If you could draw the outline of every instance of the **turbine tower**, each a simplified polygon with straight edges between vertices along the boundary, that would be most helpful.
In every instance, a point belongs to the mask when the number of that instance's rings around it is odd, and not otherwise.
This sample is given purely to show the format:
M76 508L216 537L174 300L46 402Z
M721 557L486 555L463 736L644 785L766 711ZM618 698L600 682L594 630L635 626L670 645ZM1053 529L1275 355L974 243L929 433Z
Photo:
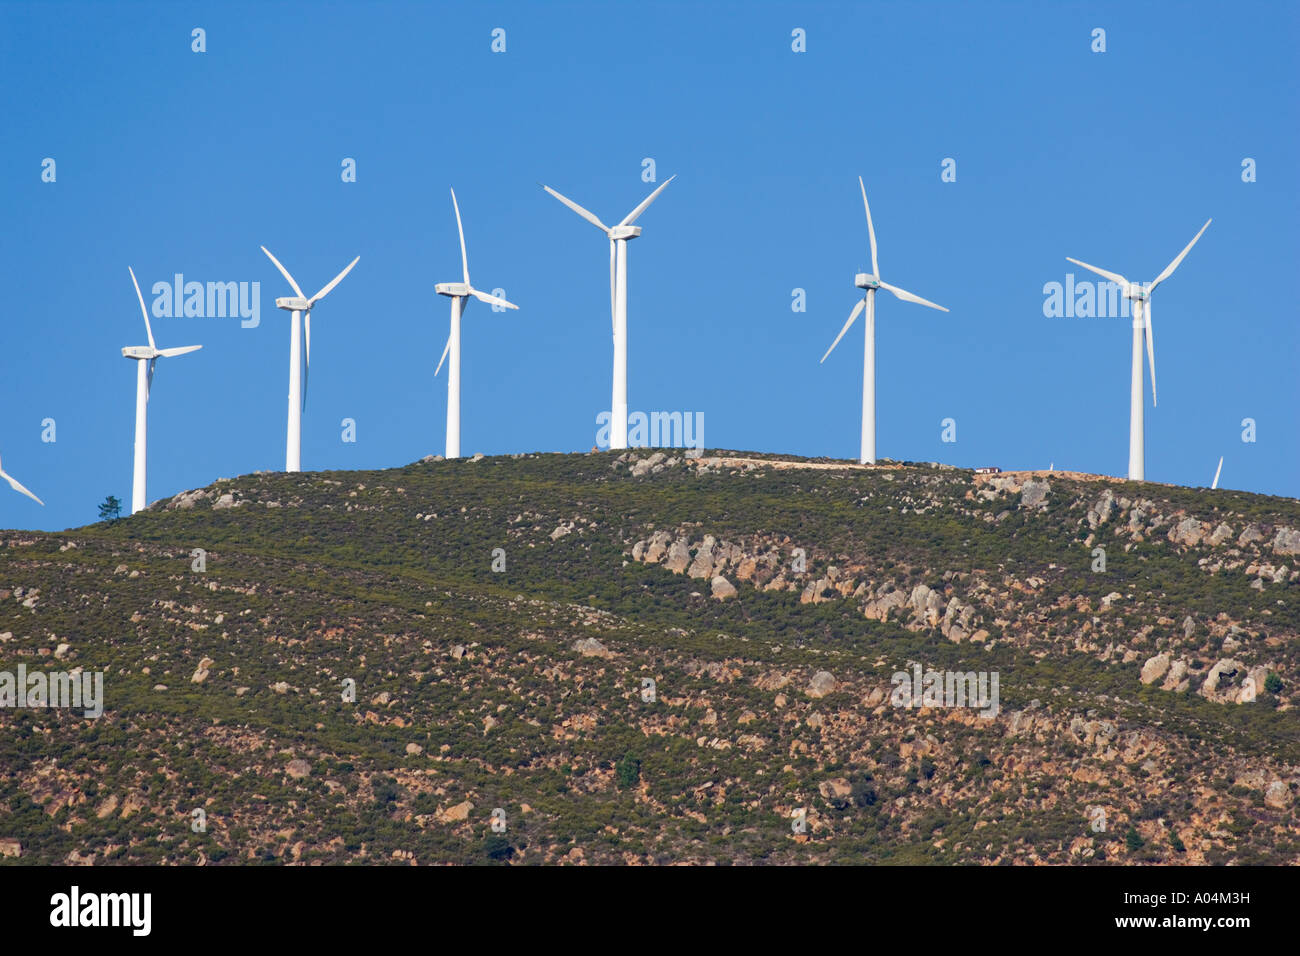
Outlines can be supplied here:
M1150 284L1132 283L1120 274L1107 271L1067 256L1068 261L1087 269L1119 285L1123 296L1133 302L1130 407L1130 430L1128 480L1144 481L1144 416L1142 356L1144 335L1152 380L1153 406L1157 405L1153 337L1150 299L1155 288L1172 274L1211 223L1210 219L1171 263Z
M451 195L457 223L462 258L463 282L441 283L435 285L435 292L451 299L451 312L449 337L435 372L436 378L443 364L450 354L445 447L445 459L460 458L460 323L464 308L470 296L492 305L517 310L516 305L505 300L473 288L470 281L463 228L454 189Z
M858 273L855 278L855 286L865 290L864 298L857 303L839 334L821 359L823 363L865 308L865 327L863 402L860 459L861 464L876 464L875 381L875 296L877 289L886 289L899 299L947 312L948 309L880 280L878 267L876 237L863 181L858 177L866 214L871 252L872 273Z
M123 357L137 361L137 382L134 457L131 513L135 514L147 506L146 491L147 447L147 408L156 360L161 357L172 357L198 350L200 345L162 349L156 347L147 310L137 281L132 269L128 267L145 322L149 346L123 347L121 351Z
M0 466L0 478L2 478L16 491L25 495L43 506L44 502L14 478L8 474Z
M315 304L326 296L351 270L359 260L359 255L332 280L310 299L306 298L297 283L281 263L262 245L263 251L289 283L295 293L295 297L282 297L275 300L277 307L292 313L290 353L287 436L286 445L286 472L299 472L301 468L301 415L305 405L310 362L310 325L311 311ZM305 313L305 369L301 357L303 323L299 320Z
M628 417L627 392L627 241L638 237L642 230L633 224L675 177L675 174L659 186L618 224L612 227L607 226L593 214L548 186L542 187L551 195L606 234L610 243L610 287L614 358L611 415L610 449L623 449L627 448L627 425Z

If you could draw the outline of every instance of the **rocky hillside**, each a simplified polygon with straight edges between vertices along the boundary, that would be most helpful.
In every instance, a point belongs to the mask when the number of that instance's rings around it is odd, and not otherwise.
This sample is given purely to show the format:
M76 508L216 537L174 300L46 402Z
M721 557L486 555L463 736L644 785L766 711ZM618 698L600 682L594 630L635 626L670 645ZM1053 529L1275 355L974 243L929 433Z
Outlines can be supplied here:
M0 704L6 673L103 673L103 711L0 706L0 864L49 863L945 863L1300 863L1300 501L1058 474L980 476L945 466L886 463L873 467L730 453L634 452L424 461L390 471L249 475L170 498L131 518L59 534L0 531Z

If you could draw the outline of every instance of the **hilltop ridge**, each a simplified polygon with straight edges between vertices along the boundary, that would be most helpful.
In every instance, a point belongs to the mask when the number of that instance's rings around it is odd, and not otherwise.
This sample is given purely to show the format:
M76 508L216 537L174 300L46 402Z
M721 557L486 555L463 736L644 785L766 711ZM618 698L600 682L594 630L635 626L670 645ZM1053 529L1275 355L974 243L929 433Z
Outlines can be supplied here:
M420 461L387 471L247 474L165 499L129 519L57 533L6 532L0 555L0 670L79 668L104 672L104 716L94 720L58 710L0 708L0 844L19 847L1 862L512 862L1300 863L1300 729L1295 690L1300 671L1300 502L1226 490L1198 490L1059 472L985 474L934 464L860 465L747 452L636 450ZM902 706L896 677L920 670L998 675L997 707ZM204 810L206 830L192 830L193 810Z

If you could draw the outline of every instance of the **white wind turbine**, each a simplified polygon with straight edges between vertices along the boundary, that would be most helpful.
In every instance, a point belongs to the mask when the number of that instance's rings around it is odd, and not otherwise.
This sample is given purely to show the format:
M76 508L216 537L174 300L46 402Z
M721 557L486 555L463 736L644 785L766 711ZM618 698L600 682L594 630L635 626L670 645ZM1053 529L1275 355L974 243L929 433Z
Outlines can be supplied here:
M435 372L435 377L450 354L446 432L446 459L460 458L460 323L464 308L470 295L491 305L516 310L518 306L503 299L473 288L470 281L463 228L454 189L451 193L459 234L463 271L463 282L435 284L435 292L451 298L450 335Z
M674 175L660 185L619 223L611 228L593 214L548 186L542 186L546 191L583 218L604 232L610 240L610 288L614 354L610 441L610 449L625 449L627 445L627 255L626 242L641 235L641 228L633 225L635 221L676 176Z
M123 357L137 361L137 384L134 459L131 514L135 514L147 506L146 491L147 447L147 409L156 360L160 357L172 357L202 349L200 345L160 349L156 347L147 310L137 281L132 269L128 267L145 322L149 346L123 347L121 351Z
M839 334L821 359L823 363L865 308L865 335L862 422L860 463L873 465L876 461L875 407L875 294L877 289L887 289L899 299L947 312L948 309L880 280L878 267L876 237L863 182L860 176L859 180L868 226L872 265L872 274L860 273L855 276L855 285L865 290L864 298L857 303Z
M15 490L25 495L43 506L44 502L0 467L0 478L2 478Z
M1216 489L1220 478L1222 466L1224 458L1221 455L1211 487L1213 491Z
M1210 219L1172 262L1150 284L1132 283L1121 275L1107 271L1067 256L1068 261L1087 269L1119 285L1123 296L1132 301L1132 331L1131 393L1128 480L1144 481L1144 422L1142 354L1144 333L1152 380L1153 406L1156 406L1156 393L1154 353L1150 298L1156 287L1171 275L1211 223Z
M311 310L317 302L325 297L351 270L359 260L359 255L332 280L310 299L306 298L291 275L269 250L262 246L263 251L293 288L296 297L282 297L275 300L277 308L292 312L289 381L287 438L286 443L286 472L299 472L301 460L301 415L305 406L307 381L310 365L310 326ZM299 319L305 312L306 358L304 371L301 355L302 324Z

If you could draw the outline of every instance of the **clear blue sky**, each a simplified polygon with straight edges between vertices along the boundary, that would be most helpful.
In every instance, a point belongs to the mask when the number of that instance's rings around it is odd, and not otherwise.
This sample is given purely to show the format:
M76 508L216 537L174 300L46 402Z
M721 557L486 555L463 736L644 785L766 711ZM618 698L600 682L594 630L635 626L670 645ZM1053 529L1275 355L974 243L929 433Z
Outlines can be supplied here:
M6 113L0 163L4 307L0 450L5 468L47 501L44 509L0 486L0 527L55 529L89 523L107 493L130 499L135 377L119 348L145 342L127 265L146 288L182 272L187 280L261 282L261 326L243 329L236 318L156 318L160 346L203 344L202 352L160 362L150 409L150 500L254 470L283 468L289 325L272 300L290 291L257 247L266 243L312 293L357 254L361 263L316 311L302 462L306 470L393 467L443 449L446 383L432 374L447 335L448 307L432 286L460 277L449 185L460 197L475 284L505 290L520 312L469 307L463 338L463 452L587 451L609 400L611 366L605 238L541 191L543 181L615 223L653 187L640 179L644 157L676 180L640 221L646 233L630 245L630 408L704 412L707 446L853 458L858 452L862 356L860 324L822 366L817 363L857 299L852 276L869 265L857 176L865 178L878 232L883 278L951 308L949 315L881 297L877 317L879 455L893 458L1123 473L1127 462L1130 330L1126 319L1044 318L1043 285L1075 272L1068 255L1149 281L1211 216L1215 222L1154 302L1159 407L1146 406L1148 479L1207 486L1223 454L1223 487L1300 496L1300 325L1290 293L1299 253L1296 3L919 3L827 4L489 4L0 3L0 80ZM344 157L357 160L357 183L340 181ZM341 419L356 419L357 442L341 442ZM1258 182L1241 182L1242 158L1256 160ZM191 52L192 28L205 28L207 53ZM957 182L941 183L941 161L957 160ZM1240 441L1244 417L1257 420L1258 441ZM957 443L940 442L946 417L957 419ZM57 160L57 182L41 182L43 158ZM807 312L791 311L792 289L806 289ZM806 29L807 52L792 52L792 29ZM57 442L41 442L44 418L56 419ZM1106 29L1106 53L1090 51L1095 27ZM506 53L490 51L496 27L506 29Z

